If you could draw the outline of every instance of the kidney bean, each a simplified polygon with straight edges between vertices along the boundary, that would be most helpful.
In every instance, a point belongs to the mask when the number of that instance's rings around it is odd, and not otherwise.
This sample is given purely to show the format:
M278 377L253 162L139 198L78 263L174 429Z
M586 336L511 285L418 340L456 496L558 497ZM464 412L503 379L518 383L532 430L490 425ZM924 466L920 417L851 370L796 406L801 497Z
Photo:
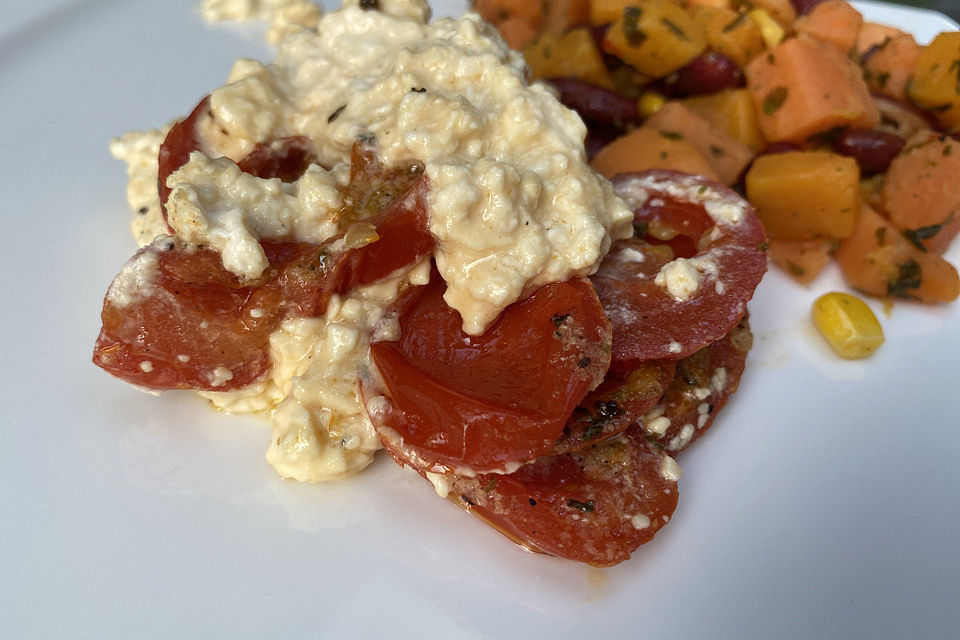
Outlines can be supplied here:
M621 128L639 122L640 118L636 101L609 90L575 78L555 78L547 80L558 90L560 101L568 107L577 111L585 121Z
M791 2L798 15L803 15L808 13L813 10L816 6L826 1L827 0L791 0Z
M836 137L833 142L833 149L843 155L855 158L864 175L880 173L886 170L891 162L900 152L904 145L904 140L893 134L873 129L851 129L845 130Z
M602 148L621 135L622 130L618 128L605 125L588 124L587 134L584 143L588 161L592 159Z
M666 79L664 84L670 93L681 97L686 96L712 93L739 86L743 83L743 73L741 68L731 59L719 53L709 51L701 55Z
M770 145L763 154L764 155L778 154L803 150L800 146L794 143L788 142L775 142Z

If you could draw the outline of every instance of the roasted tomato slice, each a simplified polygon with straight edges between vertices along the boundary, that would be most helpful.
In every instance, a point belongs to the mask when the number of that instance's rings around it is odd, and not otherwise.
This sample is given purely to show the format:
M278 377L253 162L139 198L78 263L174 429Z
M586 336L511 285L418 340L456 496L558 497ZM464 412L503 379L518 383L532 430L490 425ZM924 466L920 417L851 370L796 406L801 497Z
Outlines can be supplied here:
M238 167L246 173L262 178L278 178L284 182L290 183L299 179L311 164L316 164L317 160L313 145L307 138L300 136L294 136L276 139L265 143L257 144L253 150L238 163Z
M670 518L677 504L679 468L672 459L647 440L642 430L634 424L619 436L572 453L542 457L509 475L483 474L472 477L449 475L439 480L449 485L448 498L519 544L531 550L599 566L610 566L626 560L635 549L652 539L654 535ZM385 441L385 445L399 464L410 464ZM427 472L411 464L425 477Z
M658 170L617 176L612 180L617 192L634 210L637 230L650 233L652 242L672 244L653 248L637 238L617 244L591 279L613 326L613 368L622 369L636 362L663 358L674 359L686 357L723 336L745 314L746 306L767 267L766 242L762 226L747 201L722 185L697 177L669 171ZM673 252L688 253L695 249L697 254L677 257ZM670 254L657 253L670 248Z
M717 415L737 388L744 369L747 354L752 345L752 336L746 316L724 337L692 355L676 363L676 375L663 396L642 422L646 432L660 444L671 456L685 449L709 429Z
M95 347L93 361L108 372L134 384L155 389L189 388L207 390L225 390L241 387L259 378L268 366L268 338L279 319L279 308L250 308L246 305L255 287L246 286L222 267L220 255L214 251L181 244L168 237L161 237L135 254L112 283L105 299L102 314L103 326Z
M348 187L350 201L338 215L352 222L343 234L322 245L284 242L262 242L270 267L260 282L243 282L223 268L219 254L163 236L131 259L114 281L103 303L103 327L94 352L94 363L128 382L156 389L190 388L205 390L228 390L246 385L263 375L269 364L269 335L286 315L322 315L332 293L347 293L355 287L376 282L428 256L435 244L427 226L425 197L429 186L424 174L407 166L387 170L369 163L355 168L357 180ZM379 181L373 175L374 169L381 171Z
M661 398L674 376L676 360L660 360L640 363L633 370L621 372L609 371L599 387L586 395L576 408L565 426L563 435L557 443L553 453L560 454L581 449L620 434L630 425L641 419Z
M585 394L600 383L609 366L610 327L590 282L582 278L546 285L527 298L509 306L481 337L462 332L460 315L442 300L446 285L435 271L430 284L407 291L392 309L399 319L401 335L397 342L374 342L370 355L383 381L383 389L364 388L364 397L372 398L382 391L390 402L368 402L368 411L381 437L431 471L458 470L463 473L501 472L552 451L571 413Z
M197 125L203 117L209 113L209 95L201 100L188 117L178 122L171 128L160 147L158 161L158 190L163 218L167 220L165 204L172 190L167 186L167 177L188 162L191 152L202 150L202 146L197 129ZM173 229L168 227L172 234Z
M421 163L407 163L400 167L385 169L365 151L358 151L355 147L351 181L347 189L345 207L337 214L341 228L346 227L345 233L322 245L310 247L304 250L280 272L277 282L284 292L296 315L313 316L324 313L331 294L348 292L359 286L379 281L429 255L434 250L435 240L429 231L426 198L430 185Z

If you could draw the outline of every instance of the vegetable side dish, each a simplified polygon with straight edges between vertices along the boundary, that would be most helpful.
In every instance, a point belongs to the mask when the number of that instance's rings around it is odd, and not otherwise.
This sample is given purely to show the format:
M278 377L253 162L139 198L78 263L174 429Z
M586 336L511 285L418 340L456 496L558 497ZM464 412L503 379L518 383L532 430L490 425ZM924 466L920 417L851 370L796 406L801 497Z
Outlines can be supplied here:
M960 292L957 270L941 257L960 228L960 141L960 32L941 33L927 46L918 45L913 36L894 27L866 22L854 7L842 0L556 0L542 4L505 0L476 0L479 13L498 26L507 41L525 55L534 76L552 82L562 102L579 112L588 125L587 147L592 166L608 178L631 170L670 169L699 175L731 185L750 200L767 231L771 261L800 283L809 284L833 257L850 286L870 295L935 303L955 300ZM646 232L663 240L668 234L654 226Z
M677 503L678 454L705 433L738 385L752 341L745 308L767 267L767 239L760 221L747 201L716 180L667 170L625 171L609 182L589 167L583 144L588 128L542 83L528 83L526 65L478 15L428 22L428 8L416 0L360 0L324 16L283 3L285 19L269 18L281 45L272 65L239 59L225 84L200 99L189 115L160 129L124 135L111 149L129 165L133 229L141 248L123 267L106 293L93 363L127 382L152 390L195 389L224 411L265 413L273 425L267 458L282 476L311 482L344 478L363 470L382 446L401 465L414 468L443 495L527 548L600 566L620 563L668 522ZM238 17L228 2L207 2L206 14Z

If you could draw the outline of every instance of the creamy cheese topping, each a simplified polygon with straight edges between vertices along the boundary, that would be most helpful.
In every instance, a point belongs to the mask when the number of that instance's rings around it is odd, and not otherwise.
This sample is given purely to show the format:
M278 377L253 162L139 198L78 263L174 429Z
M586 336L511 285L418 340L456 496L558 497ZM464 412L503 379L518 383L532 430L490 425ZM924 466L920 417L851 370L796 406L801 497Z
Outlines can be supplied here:
M286 37L272 66L246 60L236 63L228 84L210 94L213 120L202 128L207 146L237 162L260 141L295 135L305 136L315 144L321 164L332 168L347 161L351 147L359 136L371 136L387 165L410 159L423 160L431 186L428 198L429 228L437 240L436 265L449 286L444 299L461 314L465 331L478 335L509 304L543 284L594 272L613 240L630 236L631 213L606 182L587 167L582 145L586 130L580 118L557 102L545 86L526 84L526 68L519 55L508 50L494 30L474 15L429 24L349 7L321 18L315 31L305 30ZM214 204L213 215L239 208L230 228L239 235L250 204L242 190L224 192ZM188 177L179 172L168 179L168 186L186 188ZM216 232L218 224L199 221L198 226Z
M266 36L267 41L276 45L288 34L298 30L315 28L323 11L319 6L308 0L202 0L201 12L206 19L212 21L230 20L235 21L258 20L266 22L269 26Z
M716 276L718 269L717 262L711 252L703 255L690 258L677 258L661 267L654 279L655 284L665 288L670 295L677 301L684 301L692 297L700 287L702 279L707 276Z
M675 460L669 456L664 456L660 463L659 472L662 478L670 481L677 482L682 475L682 470Z
M168 221L182 239L219 250L225 268L243 278L256 279L268 265L260 241L268 239L320 243L345 230L337 228L335 213L343 205L341 189L349 179L350 150L359 137L372 142L386 166L413 159L423 162L430 185L427 201L430 230L437 242L433 258L447 285L445 300L460 313L465 331L479 335L506 306L546 283L594 273L613 241L631 236L632 213L606 182L588 167L583 149L585 125L541 84L528 85L522 56L509 50L493 29L474 15L425 23L430 13L421 0L379 0L380 11L364 11L352 0L340 11L323 16L305 10L301 1L205 0L203 14L212 19L266 18L275 26L284 21L282 44L272 65L239 59L225 85L210 93L210 115L201 118L197 131L203 149L169 177ZM239 390L202 393L224 411L269 413L274 426L267 458L283 477L314 481L348 477L368 465L380 443L357 398L358 372L366 366L370 336L396 338L400 327L383 313L404 287L429 280L429 260L407 272L333 300L323 318L288 318L270 338L271 369L263 380ZM124 136L111 149L129 164L131 207L147 207L147 220L134 230L140 236L165 232L156 195L157 154L166 129ZM236 164L260 142L300 135L311 141L319 161L293 184L261 179L240 171ZM226 383L228 378L214 374L211 383Z
M158 157L159 149L170 128L169 125L161 129L153 129L143 132L130 132L110 142L110 152L114 157L127 163L129 179L127 189L128 204L134 212L131 223L131 229L140 248L149 244L157 236L168 232L162 218L157 185L158 179Z

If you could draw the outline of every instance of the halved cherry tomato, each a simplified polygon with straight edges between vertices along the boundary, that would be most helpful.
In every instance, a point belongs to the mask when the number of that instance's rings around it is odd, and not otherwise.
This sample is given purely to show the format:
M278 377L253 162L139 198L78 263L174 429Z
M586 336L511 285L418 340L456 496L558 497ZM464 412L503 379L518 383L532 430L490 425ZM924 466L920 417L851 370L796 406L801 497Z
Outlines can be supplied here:
M637 239L623 241L611 251L592 280L613 326L613 369L624 369L639 361L684 358L722 337L745 313L747 304L766 269L766 240L762 225L747 202L724 186L699 177L668 171L655 170L617 176L612 180L617 192L634 209L636 225L662 237L672 234L688 238L699 251L692 259L699 261L698 284L690 296L684 299L676 297L655 281L658 274L671 260L664 250Z
M727 335L692 355L676 363L676 375L663 396L648 415L648 421L645 427L649 431L652 421L661 418L669 421L669 425L660 427L657 433L648 433L671 455L675 455L688 447L710 428L717 415L737 388L744 369L747 354L752 345L752 336L746 316Z
M518 544L532 550L598 566L611 566L628 559L633 551L653 538L655 534L670 518L677 504L678 494L674 462L648 440L640 427L633 425L617 437L572 453L542 457L509 475L483 474L472 477L450 475L451 486L448 499L485 522ZM409 464L425 476L423 469L405 459L384 440L384 444L399 464Z
M138 288L126 294L127 300L114 299L109 292L104 302L102 317L103 326L95 347L93 361L108 372L134 384L155 389L189 388L207 390L226 390L249 384L261 376L269 364L267 338L279 320L279 308L263 308L251 314L246 304L254 288L243 284L222 266L220 255L215 251L182 245L167 237L162 237L137 252L124 269L136 269L138 264L153 263L141 268L146 271ZM111 288L122 286L122 273Z
M165 222L167 218L165 204L172 190L167 186L167 177L188 162L191 152L202 150L202 144L198 135L197 126L203 116L209 113L209 95L201 100L188 117L172 126L160 147L158 161L158 189L162 214ZM174 230L168 226L171 234Z
M426 200L428 181L421 171L410 171L410 166L386 170L368 163L356 168L358 182L347 189L363 208L346 207L338 214L355 221L344 233L322 245L282 242L261 243L271 265L260 282L243 282L223 268L219 254L164 237L137 253L128 264L128 271L142 260L155 261L128 303L106 295L102 316L103 327L94 352L93 362L110 373L135 384L157 389L190 388L206 390L227 390L244 386L261 377L269 365L268 336L286 315L322 315L331 295L381 280L401 268L418 262L431 252L435 243L427 227ZM372 174L376 168L382 170L380 182ZM125 277L122 272L113 286L120 286Z
M586 395L576 408L564 428L564 432L553 451L554 455L582 449L620 434L630 425L643 417L661 398L674 376L677 361L669 360L641 362L633 370L624 372L609 371L599 387Z
M257 144L253 150L238 163L238 167L246 173L262 178L278 178L283 182L291 183L299 179L311 164L316 164L317 160L313 145L308 139L302 136L291 136Z
M379 434L428 469L438 471L499 472L550 452L563 432L564 425L583 396L600 383L609 366L610 327L590 282L583 278L546 285L527 298L509 306L481 337L462 332L460 315L443 301L445 284L435 270L430 284L407 291L392 308L399 318L401 337L397 342L375 342L371 347L371 357L384 383L384 391L395 410L369 411ZM379 393L368 384L363 395L368 398Z

